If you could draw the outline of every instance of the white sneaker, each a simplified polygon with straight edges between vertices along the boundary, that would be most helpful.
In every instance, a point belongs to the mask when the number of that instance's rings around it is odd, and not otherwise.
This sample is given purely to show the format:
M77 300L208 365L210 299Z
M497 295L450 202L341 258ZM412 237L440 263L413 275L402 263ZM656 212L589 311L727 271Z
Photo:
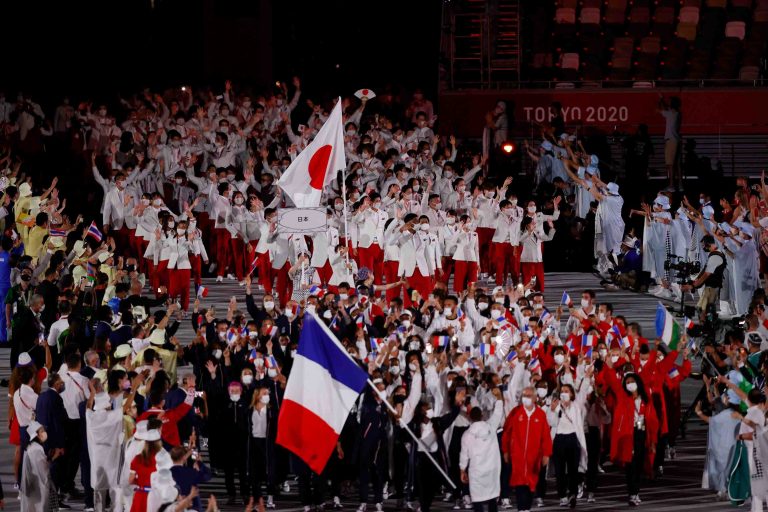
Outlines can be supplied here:
M472 510L473 508L471 499L469 495L465 495L463 498L464 504L464 509L467 510Z
M453 509L454 510L458 510L462 509L463 502L461 499L457 499L454 504Z
M223 276L217 276L216 278L216 282L219 283L223 282Z
M366 512L367 506L367 504L365 503L361 503L357 509L357 512Z
M543 498L538 497L540 498L535 498L535 503L537 507L542 507L544 506L544 502Z
M452 494L449 492L448 494L447 492L443 498L443 502L445 502L447 503L452 501Z
M561 498L559 503L560 505L560 507L566 507L569 505L569 501L568 497L564 497L562 498Z
M584 494L584 484L582 483L581 482L578 486L577 498L580 499L582 499Z
M670 289L664 288L662 287L658 292L654 294L657 297L665 299L669 299L673 298L673 294Z
M512 506L509 498L503 498L501 501L501 508L505 510L512 508Z
M590 492L589 494L588 492L587 503L595 503L596 500L595 499L594 493Z
M303 508L303 512L310 512L312 511L312 507L310 506L304 506Z
M342 509L342 505L338 496L334 496L333 499L333 508L337 510Z
M236 278L234 274L230 273L228 274L227 275L227 279L230 280L236 280Z
M289 483L286 481L283 483L282 490L285 493L289 493L291 488Z
M266 508L271 509L272 509L276 508L274 503L274 499L272 495L268 495L267 497Z
M388 486L389 486L388 482L384 484L382 492L382 496L383 500L385 500L389 499L389 491Z
M376 508L376 512L383 512L383 504L381 503L376 503L375 508Z
M238 285L241 287L245 286L245 280L241 281L239 281Z

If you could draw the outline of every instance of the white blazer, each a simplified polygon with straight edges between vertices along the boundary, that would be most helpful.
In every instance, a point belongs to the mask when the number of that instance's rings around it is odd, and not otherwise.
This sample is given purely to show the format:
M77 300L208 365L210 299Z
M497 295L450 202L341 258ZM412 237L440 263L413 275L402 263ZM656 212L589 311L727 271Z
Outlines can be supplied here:
M334 253L336 248L339 244L339 230L332 226L329 226L326 231L312 234L313 247L313 251L310 263L311 267L322 268L329 259L330 255Z
M358 226L359 231L358 236L358 247L367 248L374 244L383 245L384 235L384 227L389 215L385 211L380 209L375 211L371 208L365 210L354 215L353 219Z

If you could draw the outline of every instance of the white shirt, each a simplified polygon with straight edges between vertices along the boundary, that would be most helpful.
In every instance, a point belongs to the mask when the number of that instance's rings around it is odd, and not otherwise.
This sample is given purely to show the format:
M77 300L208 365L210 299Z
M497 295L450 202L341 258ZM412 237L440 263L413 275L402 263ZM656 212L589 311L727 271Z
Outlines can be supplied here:
M57 346L57 342L59 337L62 332L69 328L69 324L68 319L68 315L64 316L57 320L51 325L47 341L49 346L53 347Z
M25 384L24 384L13 394L13 401L15 413L20 427L27 427L34 417L38 396L32 388Z
M418 451L420 452L424 452L423 446L427 447L430 453L436 452L438 448L437 437L432 424L431 421L422 425L421 434L421 440L423 444L419 444Z
M556 434L568 435L576 433L576 426L574 426L575 416L572 405L564 407L561 403L556 411L559 416L559 420L557 425Z
M263 407L260 411L254 407L252 414L252 437L261 439L266 438L267 434L267 407Z
M79 419L80 416L78 407L80 403L88 398L90 394L89 387L89 383L87 378L79 373L68 371L63 364L60 374L65 384L65 389L61 394L66 411L69 419Z

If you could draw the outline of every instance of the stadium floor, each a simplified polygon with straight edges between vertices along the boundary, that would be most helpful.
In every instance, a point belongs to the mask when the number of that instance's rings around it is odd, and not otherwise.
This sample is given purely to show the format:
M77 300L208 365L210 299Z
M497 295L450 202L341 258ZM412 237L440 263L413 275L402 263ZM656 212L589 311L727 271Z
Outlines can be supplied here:
M727 501L717 501L713 493L701 489L702 472L707 440L706 426L695 417L688 425L686 438L678 440L677 457L665 465L663 477L656 482L644 482L641 488L642 508L655 511L719 511L731 507ZM653 337L655 313L658 299L652 296L623 291L606 291L599 287L597 278L591 274L569 273L548 273L545 278L547 303L555 307L565 289L576 301L581 290L587 288L595 289L599 300L613 303L615 314L623 314L633 321L638 321L647 337ZM605 465L605 474L600 475L596 504L587 504L586 499L579 501L577 508L585 510L606 511L628 508L623 473L610 465ZM0 444L0 476L5 494L5 511L16 512L20 510L20 503L17 499L18 492L13 489L12 448L7 441L7 430L4 430ZM234 280L216 284L213 279L206 279L204 284L211 290L203 305L214 305L220 311L225 311L230 298L235 295L244 310L244 291ZM244 506L228 507L223 504L226 498L223 477L216 477L201 489L201 495L206 496L213 492L219 499L219 508L223 511L242 511ZM298 501L297 486L293 484L289 493L277 500L277 510L302 510ZM700 381L689 380L683 383L683 405L687 406L701 387ZM559 509L553 480L548 482L548 493L542 511ZM7 378L10 372L8 366L9 349L4 347L0 349L0 378ZM7 391L0 394L0 425L7 425L8 405ZM190 321L185 321L177 334L180 340L189 340L193 332ZM345 510L355 510L358 504L355 491L342 499ZM444 503L438 499L432 507L438 510L450 510L453 503ZM384 510L396 510L394 499L384 502ZM82 510L83 502L71 501L72 510Z

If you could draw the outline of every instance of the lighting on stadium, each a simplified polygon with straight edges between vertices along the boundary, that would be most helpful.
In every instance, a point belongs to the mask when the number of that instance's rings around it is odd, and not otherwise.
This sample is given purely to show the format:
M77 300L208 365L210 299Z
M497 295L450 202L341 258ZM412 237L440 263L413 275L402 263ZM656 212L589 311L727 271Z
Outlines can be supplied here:
M511 154L515 152L517 148L515 144L516 143L510 142L512 141L508 141L503 143L501 147L503 151L507 154Z

